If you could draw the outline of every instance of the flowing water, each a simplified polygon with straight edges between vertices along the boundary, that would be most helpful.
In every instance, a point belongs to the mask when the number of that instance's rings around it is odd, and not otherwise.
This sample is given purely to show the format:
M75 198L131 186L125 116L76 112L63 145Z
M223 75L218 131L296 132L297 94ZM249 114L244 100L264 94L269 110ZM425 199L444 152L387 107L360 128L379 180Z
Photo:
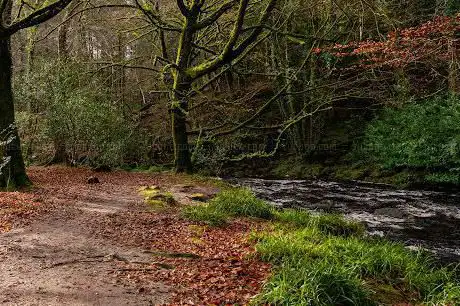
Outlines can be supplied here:
M322 212L337 213L342 213L348 218L362 222L366 225L370 234L381 236L404 243L411 248L423 248L434 253L444 262L460 262L460 194L445 192L421 191L398 190L382 185L358 182L344 183L317 181L291 180L237 179L232 181L238 185L250 187L259 196L282 208L299 208Z

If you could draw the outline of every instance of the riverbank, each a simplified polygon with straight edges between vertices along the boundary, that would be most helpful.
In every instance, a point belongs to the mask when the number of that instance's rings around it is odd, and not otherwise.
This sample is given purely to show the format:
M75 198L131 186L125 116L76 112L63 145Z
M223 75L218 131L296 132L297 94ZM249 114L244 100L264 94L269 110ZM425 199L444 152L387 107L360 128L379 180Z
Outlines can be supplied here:
M239 165L231 163L224 167L220 175L227 177L235 177L244 178L251 177L267 179L288 179L311 180L319 180L341 182L353 182L357 181L375 184L385 185L389 188L398 189L444 191L456 191L460 190L460 182L456 182L449 172L436 171L432 171L425 169L412 169L408 168L386 169L374 164L359 163L350 161L337 161L307 162L294 157L285 156L283 159L279 158L275 159L255 159Z
M223 182L205 178L168 174L129 173L125 172L97 173L84 169L52 167L29 169L30 174L35 183L34 188L20 193L14 206L29 211L29 206L36 207L33 214L12 214L14 210L1 208L2 217L10 215L9 225L0 236L2 287L8 289L0 295L4 303L41 301L54 306L77 301L85 306L95 302L116 305L136 304L181 305L189 303L224 305L231 304L338 305L415 304L423 302L439 305L455 304L459 298L460 288L452 267L439 268L427 254L410 251L398 244L367 237L361 224L348 221L336 215L317 215L291 210L277 210L245 189L233 188ZM100 184L87 184L89 176L97 176ZM0 194L8 202L11 194ZM21 203L26 198L35 204ZM34 294L21 295L25 290Z
M421 252L412 252L402 245L367 236L361 224L346 220L342 216L327 214L314 215L309 212L289 209L277 210L265 202L255 197L248 189L229 189L217 195L209 204L197 206L185 210L184 214L189 219L213 226L226 226L231 219L244 217L266 220L268 226L251 234L251 241L255 242L256 257L273 265L272 275L265 284L261 293L255 297L254 303L262 305L416 305L420 304L443 305L454 305L460 301L460 284L453 266L439 268L428 254Z

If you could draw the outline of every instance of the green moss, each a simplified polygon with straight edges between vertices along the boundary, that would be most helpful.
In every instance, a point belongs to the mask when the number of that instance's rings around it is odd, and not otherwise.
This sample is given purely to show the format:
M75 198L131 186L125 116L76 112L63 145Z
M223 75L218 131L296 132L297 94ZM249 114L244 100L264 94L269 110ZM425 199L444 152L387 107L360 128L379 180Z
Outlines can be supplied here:
M359 180L364 178L365 177L368 170L365 166L360 166L358 167L354 166L340 165L334 168L334 177L339 180Z
M287 177L291 177L309 179L313 179L321 177L324 170L324 166L320 164L308 164L303 161L299 159L287 159L277 163L277 165L271 170L271 174L276 177L282 178Z
M144 197L144 202L153 208L165 208L171 206L178 204L177 203L172 193L166 192L162 193L158 186L144 186L139 189L139 193Z

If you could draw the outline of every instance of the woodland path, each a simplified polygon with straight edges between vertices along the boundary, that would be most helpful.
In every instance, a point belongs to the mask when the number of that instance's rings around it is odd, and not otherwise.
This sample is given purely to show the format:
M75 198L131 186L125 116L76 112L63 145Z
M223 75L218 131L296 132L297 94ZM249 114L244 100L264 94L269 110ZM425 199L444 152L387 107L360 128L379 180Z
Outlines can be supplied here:
M214 193L218 191L213 185L186 177L167 174L153 174L122 172L95 173L90 170L60 167L32 167L28 171L35 187L29 191L10 193L0 193L0 305L177 305L244 304L260 291L260 287L269 274L270 267L247 256L254 250L246 238L255 225L243 220L236 220L224 228L210 228L193 224L181 218L179 206L168 208L164 211L157 211L148 206L138 191L141 186L160 186L163 192L172 192L180 205L191 204L190 195L194 193ZM99 178L101 184L88 184L86 179L94 175Z
M136 284L116 277L126 262L148 263L152 261L151 256L140 249L125 246L106 239L102 239L93 234L97 231L104 231L108 223L100 222L108 216L115 218L121 212L135 213L144 210L142 199L128 186L110 184L110 188L93 185L85 186L85 178L81 176L81 185L69 185L63 184L62 188L55 188L53 192L45 187L43 196L54 203L54 207L48 208L47 213L27 225L18 227L0 236L0 303L7 305L135 305L164 304L168 299L168 287L162 283L150 282Z

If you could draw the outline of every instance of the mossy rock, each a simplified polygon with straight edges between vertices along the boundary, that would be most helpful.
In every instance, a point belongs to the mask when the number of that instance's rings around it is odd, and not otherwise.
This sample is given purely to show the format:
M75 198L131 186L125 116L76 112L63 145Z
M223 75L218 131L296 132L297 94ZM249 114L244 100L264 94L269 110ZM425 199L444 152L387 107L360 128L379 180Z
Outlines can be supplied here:
M152 205L156 205L162 203L162 204L173 205L177 204L176 200L175 200L173 195L170 193L159 193L158 191L158 193L145 197L145 202Z
M160 189L158 186L154 185L152 186L143 186L138 189L139 193L146 196L157 193L161 190Z

